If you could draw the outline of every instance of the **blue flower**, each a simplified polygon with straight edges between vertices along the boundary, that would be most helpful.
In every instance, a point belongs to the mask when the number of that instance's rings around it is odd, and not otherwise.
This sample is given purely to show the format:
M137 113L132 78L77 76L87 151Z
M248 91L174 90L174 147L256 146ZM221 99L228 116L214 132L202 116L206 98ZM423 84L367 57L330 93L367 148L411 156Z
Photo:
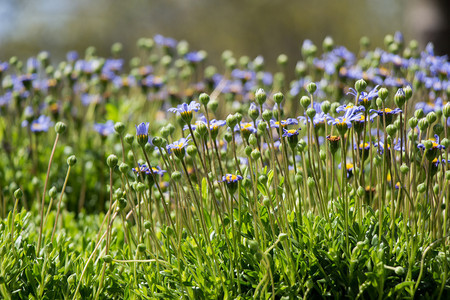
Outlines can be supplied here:
M171 48L175 48L177 45L177 41L174 39L169 37L165 37L159 34L154 36L154 40L157 45L160 45L164 47Z
M113 133L114 133L114 122L111 120L109 120L105 123L95 123L93 127L95 131L96 131L105 137Z
M285 120L281 120L281 124L282 128L284 128L289 125L297 125L298 123L299 122L295 119L293 118L289 118ZM274 128L279 128L280 122L276 120L272 119L271 118L270 123L271 127Z
M345 105L345 104L336 108L336 112L346 112L348 110L352 110L352 109L356 112L366 111L364 110L366 109L362 106L354 106L353 104L349 104Z
M289 137L298 136L299 134L299 130L301 129L295 129L287 130L283 128L283 133L282 137Z
M233 183L239 182L238 181L243 179L243 177L241 175L227 174L223 176L222 177L222 182L224 182L228 184Z
M185 55L185 59L191 63L198 63L204 60L205 58L205 53L202 51L199 51L195 52L190 52Z
M191 101L189 105L185 103L179 105L175 108L170 108L169 107L168 112L176 113L180 114L182 119L187 123L190 124L191 121L193 116L193 111L197 112L200 108L200 104L193 100L194 101Z
M344 115L345 116L340 116L336 118L330 117L332 116L327 116L328 123L336 126L336 127L341 134L344 134L349 127L350 129L352 125L352 121L359 119L360 119L360 114L361 116L360 109L357 107L352 107L354 108L347 109Z
M346 163L347 179L351 178L353 174L353 170L354 166L352 163ZM341 163L339 163L338 168L341 169Z
M184 156L185 152L185 148L188 144L190 140L186 138L182 138L179 140L174 142L174 143L167 145L167 149L169 153L173 153L172 152L178 157L181 158Z
M398 108L393 109L387 108L385 108L383 112L383 109L379 110L371 109L370 108L369 113L377 113L381 118L384 114L385 115L386 125L387 125L391 124L395 115L402 112L402 110Z
M138 143L142 146L144 146L147 142L148 144L149 138L148 134L149 128L149 122L144 123L143 121L141 124L137 125L135 125L136 129L136 134Z
M43 115L42 115L37 119L31 122L30 130L33 132L47 132L52 125L53 127L53 123L50 118L50 117Z
M378 96L378 89L379 85L376 85L369 93L363 92L361 92L358 99L358 103L360 103L365 107L369 107L370 105L371 100ZM357 91L352 88L350 88L350 90L347 94L353 95L355 97L355 101L356 99L357 93L358 95Z

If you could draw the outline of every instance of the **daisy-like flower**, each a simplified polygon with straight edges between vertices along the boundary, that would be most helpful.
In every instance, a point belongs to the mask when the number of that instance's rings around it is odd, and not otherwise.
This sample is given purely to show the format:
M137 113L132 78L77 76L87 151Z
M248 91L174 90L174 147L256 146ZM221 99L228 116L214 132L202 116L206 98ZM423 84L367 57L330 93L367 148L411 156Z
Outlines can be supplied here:
M150 168L148 168L146 164L141 165L139 164L137 165L140 167L136 168L133 168L132 171L138 175L140 174L144 174L146 175L145 178L147 178L152 185L154 182L154 176L163 176L166 171L161 169L159 166Z
M355 110L353 111L358 112L365 111L365 108L362 106L356 106L352 104L349 104L345 105L345 104L336 108L336 112L347 112L349 110Z
M369 107L371 102L374 98L378 97L378 89L379 85L376 85L369 93L363 92L361 92L358 99L358 103L359 103L366 108L368 108ZM356 90L352 88L350 88L350 90L347 94L353 95L355 97L355 101L358 94Z
M360 158L362 158L364 154L364 162L369 156L369 152L371 145L372 144L365 142L367 143L360 143L358 147L355 143L354 148L354 150L358 150Z
M394 116L402 112L402 110L398 108L393 109L387 108L385 108L383 112L383 110L379 110L373 109L369 110L369 113L376 113L381 117L385 114L386 126L392 123L394 119Z
M352 121L359 119L361 114L359 109L357 107L353 107L353 108L346 110L344 116L341 116L337 118L334 118L330 116L327 116L328 122L330 124L335 125L341 135L344 135L348 128L351 128L352 124Z
M426 152L426 156L428 160L433 161L438 155L441 150L445 149L445 146L439 144L440 140L439 141L439 136L435 134L434 139L430 139L418 144L417 147L423 150L429 149Z
M296 119L292 118L287 118L289 119L279 121L272 119L270 120L270 124L272 128L279 128L281 123L281 127L284 129L286 126L291 125L297 125L298 123L298 121Z
M225 182L227 187L230 192L230 193L234 193L236 190L238 186L238 181L242 180L243 178L241 175L227 174L223 176L222 177L222 181L220 182Z
M210 125L211 136L214 140L217 137L218 133L219 127L223 127L226 123L226 121L222 120L211 119L209 123ZM207 121L206 117L202 115L195 123L196 124L191 125L192 129L194 130L196 129L198 125L203 124L207 125ZM186 124L183 128L183 131L188 130L189 130L189 126L187 125Z
M43 115L42 114L39 118L31 122L30 129L33 132L47 132L52 125L53 127L53 123L50 118L50 117Z
M170 108L169 107L168 112L177 113L181 115L181 117L185 123L190 124L191 121L193 117L193 111L197 112L200 108L200 104L193 100L189 103L191 104L184 103L180 105L179 105L175 108Z
M93 127L95 131L96 131L102 135L104 137L105 137L113 133L114 133L114 122L111 120L109 120L105 123L95 123Z
M315 128L319 129L324 127L324 126L327 121L327 115L321 111L316 110L317 112L313 118L312 123L314 127ZM303 121L303 124L305 124L305 126L308 119L311 123L311 121L309 117L300 116L298 117L299 121ZM316 104L315 102L314 105Z
M167 149L169 153L172 153L172 151L175 155L176 156L181 159L184 157L185 153L185 148L188 144L190 140L187 138L182 138L179 140L174 142L174 143L167 145Z
M353 122L354 127L356 132L359 133L361 133L364 128L365 121L365 117L364 115L360 115L359 119L355 119ZM374 114L370 115L368 119L372 122L374 121L374 118L378 116L375 112Z
M330 148L331 153L334 155L338 149L339 147L339 142L341 138L340 136L333 136L329 135L326 137L329 142Z
M294 149L298 142L299 129L295 129L287 130L283 128L283 133L282 137L286 137L290 147L293 149Z
M349 179L353 176L353 172L354 166L352 163L346 163L347 178ZM338 166L339 169L341 169L341 162Z
M241 122L239 127L239 124L235 126L234 131L236 132L240 132L247 141L250 135L250 134L258 132L257 131L257 129L255 128L253 123L247 122Z
M135 125L136 129L136 134L138 143L142 146L144 146L149 140L148 132L149 130L149 122L144 123L143 121L141 124L137 125Z

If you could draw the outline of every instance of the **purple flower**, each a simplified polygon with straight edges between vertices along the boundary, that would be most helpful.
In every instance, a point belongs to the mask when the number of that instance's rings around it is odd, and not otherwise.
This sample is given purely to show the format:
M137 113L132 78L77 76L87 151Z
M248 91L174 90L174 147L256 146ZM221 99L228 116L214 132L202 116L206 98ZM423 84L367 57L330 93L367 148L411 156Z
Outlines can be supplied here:
M289 118L285 120L281 120L281 124L282 128L283 128L289 125L297 125L298 123L299 122L295 119L293 118ZM280 124L280 122L276 120L272 119L271 118L270 123L271 127L274 128L279 128Z
M283 133L282 137L289 137L298 136L299 134L299 130L301 129L295 129L287 130L283 128Z
M344 133L349 127L350 129L352 125L352 121L359 119L360 119L360 114L361 116L360 109L357 107L352 107L354 108L347 109L344 115L345 116L340 116L336 118L330 117L332 116L327 116L328 123L336 126L340 133Z
M166 111L180 114L182 119L187 123L189 123L192 119L193 115L193 111L197 112L200 108L200 104L193 100L194 101L191 101L189 105L186 103L179 105L175 108L170 108Z
M204 60L205 58L205 53L202 51L199 51L195 52L190 52L185 55L185 59L191 63L198 63Z
M114 122L111 120L109 120L105 123L95 123L93 127L95 131L96 131L105 137L113 133L114 133Z
M243 177L241 175L227 174L223 176L222 177L222 182L224 182L228 184L233 183L239 182L238 181L243 179Z
M50 118L50 117L43 115L42 115L37 119L31 122L30 130L33 132L47 132L52 125L53 127L53 123Z
M363 92L361 92L359 96L358 103L360 103L366 107L370 105L370 101L376 97L378 97L378 89L379 85L376 85L369 93ZM350 88L350 90L347 94L353 95L355 97L355 101L358 93L357 92L357 91L352 88Z
M148 133L149 129L149 122L144 123L143 121L141 124L137 125L135 125L136 129L136 134L138 143L143 146L144 145L149 142L149 137Z
M171 48L175 48L177 45L177 41L174 39L169 37L165 37L159 34L154 36L154 40L156 44L164 47Z
M167 149L169 153L173 153L172 152L178 157L183 157L185 152L185 148L188 144L190 140L186 138L182 138L179 140L174 142L174 143L167 145Z

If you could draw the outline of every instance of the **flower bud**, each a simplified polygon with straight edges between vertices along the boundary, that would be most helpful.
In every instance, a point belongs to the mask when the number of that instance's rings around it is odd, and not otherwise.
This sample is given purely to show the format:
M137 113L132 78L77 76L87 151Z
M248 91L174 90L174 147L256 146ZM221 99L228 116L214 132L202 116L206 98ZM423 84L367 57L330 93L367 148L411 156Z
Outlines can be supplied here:
M67 128L66 124L62 122L57 122L55 126L55 130L57 134L61 134L65 132Z
M397 107L401 108L404 104L406 102L406 98L404 90L401 88L399 88L396 93L394 97L394 101L397 106Z
M307 116L312 120L316 114L316 110L313 108L308 108L306 112Z
M15 190L14 195L15 199L21 199L23 195L23 193L21 189L19 188Z
M333 49L334 45L334 42L332 38L328 36L326 36L322 44L323 51L325 52L329 52Z
M306 91L307 89L308 93L313 94L314 94L314 93L317 89L317 87L315 83L314 82L310 82L306 87Z
M445 138L441 140L440 143L442 145L447 148L450 146L450 141L446 138Z
M112 169L116 167L118 163L118 159L116 155L112 154L108 156L107 160L107 164L111 170Z
M54 198L52 199L56 198L57 194L57 190L56 187L53 186L49 191L49 194L50 198Z
M145 244L142 243L138 245L137 249L139 253L141 253L145 252L146 248Z
M357 190L357 195L362 198L363 197L365 196L365 189L363 187L359 186Z
M418 126L421 131L425 131L428 127L429 124L428 123L427 119L425 118L421 119L420 118L418 125Z
M125 130L125 124L124 124L121 122L117 122L116 124L115 122L114 128L117 133L121 136L122 136L122 135Z
M394 137L397 131L397 128L393 125L388 125L386 128L386 130L389 136Z
M284 95L280 92L277 93L273 95L273 100L274 98L275 103L279 104L283 101L284 97Z
M424 113L423 109L419 109L414 112L414 116L418 119L420 119L424 117Z
M75 165L77 161L77 159L75 155L72 155L68 157L67 162L68 165L71 166Z
M233 138L232 133L227 131L226 133L225 131L224 138L227 143L230 143L231 142Z
M303 175L299 172L295 175L295 179L296 183L300 184L301 183L303 182Z
M443 114L445 118L446 118L450 117L450 103L447 103L443 108Z
M249 144L253 146L256 146L257 144L257 139L254 134L251 134L249 137Z
M259 110L255 107L257 106L252 104L249 109L248 111L248 115L250 116L253 121L257 119L259 115Z
M263 114L262 115L263 119L268 122L272 119L273 115L272 111L268 110L264 110Z
M258 160L261 156L261 154L259 150L258 149L254 149L251 153L251 156L253 160Z
M404 89L403 87L403 92L404 90L406 100L409 100L412 96L412 89L410 85L407 85Z
M311 101L310 97L306 96L302 96L300 100L300 103L303 107L305 109L310 105Z
M331 104L330 113L336 113L336 109L340 106L340 103L336 102L334 102Z
M234 130L234 126L235 127L237 123L237 119L236 119L235 115L228 115L228 117L226 119L226 123L228 127L232 130Z
M199 102L205 106L209 103L210 99L209 95L205 93L203 93L199 95Z
M279 233L278 238L280 241L284 241L288 239L288 235L285 233Z
M262 89L258 89L255 94L255 98L256 102L260 105L264 104L266 100L266 96L267 98L265 91Z
M425 140L424 142L423 140L423 145L424 145L426 150L428 150L432 148L433 146L433 142L430 140Z
M422 183L417 186L417 191L422 194L423 193L425 192L427 188L425 183Z
M319 156L322 161L325 161L326 159L326 153L322 148L319 152Z
M246 155L246 156L250 157L253 150L251 146L246 146L244 151Z
M446 180L450 181L450 170L449 170L445 172L445 176Z
M388 94L388 90L387 89L383 87L384 88L380 88L378 92L378 97L382 99L383 101L387 99Z
M198 154L198 150L196 146L194 145L190 145L186 147L186 152L192 157L193 157Z
M288 63L288 56L284 54L280 54L277 59L278 66L279 65L283 67L287 65L286 64Z
M315 183L313 178L312 177L308 177L307 181L307 185L311 188L315 186L314 185Z
M376 104L379 109L381 109L383 105L383 101L382 99L378 97L376 100Z
M266 130L268 125L267 122L263 121L259 123L258 126L258 130L259 130L263 132Z
M435 134L440 135L444 130L444 128L442 124L438 123L433 126L433 130Z
M418 123L418 119L415 117L411 117L408 122L410 127L410 128L414 128L416 127Z
M121 210L123 210L127 205L127 200L124 198L120 198L118 201L120 211Z
M219 105L219 102L216 100L212 100L208 103L208 107L212 112L216 112Z
M327 100L326 100L322 102L321 107L322 111L326 114L330 111L331 105L329 101Z
M363 79L359 79L361 80L357 80L355 84L355 90L359 93L363 92L367 88L367 84L365 80Z
M124 139L126 142L127 143L130 145L132 144L134 140L134 136L130 134L126 134L124 138Z
M437 118L436 113L433 111L429 113L428 114L426 117L427 120L430 126L432 124L435 122Z

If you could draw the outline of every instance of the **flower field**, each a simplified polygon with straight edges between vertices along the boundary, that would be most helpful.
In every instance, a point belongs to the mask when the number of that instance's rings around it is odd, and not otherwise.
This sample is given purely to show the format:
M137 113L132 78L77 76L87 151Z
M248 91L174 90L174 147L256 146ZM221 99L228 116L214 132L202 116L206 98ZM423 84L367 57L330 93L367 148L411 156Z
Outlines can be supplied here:
M267 71L263 57L235 57L231 51L223 51L221 65L209 65L207 52L191 50L188 43L159 35L137 41L138 55L128 60L122 58L122 44L114 44L108 57L99 56L93 46L83 53L69 52L63 61L54 61L46 51L22 61L16 57L0 63L0 219L0 297L4 299L359 299L447 299L450 295L449 207L450 193L449 144L450 111L449 58L435 55L432 43L421 51L416 41L405 41L400 32L385 37L383 48L372 48L368 39L362 37L357 54L337 44L328 36L319 47L306 39L301 45L298 57L277 56L278 70Z

